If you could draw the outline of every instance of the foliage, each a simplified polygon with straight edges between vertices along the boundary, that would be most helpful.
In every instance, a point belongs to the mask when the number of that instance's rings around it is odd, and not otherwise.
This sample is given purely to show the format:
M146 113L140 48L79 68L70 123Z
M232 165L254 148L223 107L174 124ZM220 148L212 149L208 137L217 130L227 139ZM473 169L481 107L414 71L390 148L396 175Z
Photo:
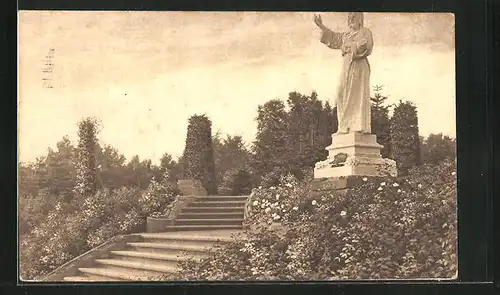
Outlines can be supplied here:
M389 158L391 155L391 138L390 129L389 106L384 105L384 104L388 97L382 95L383 86L374 86L375 95L371 99L372 104L371 109L371 129L372 134L376 134L377 138L377 142L383 146L381 152L382 158Z
M46 274L62 264L104 242L114 236L143 230L145 223L146 217L163 212L168 205L175 197L177 190L173 184L166 182L157 182L153 180L146 190L142 191L138 188L130 188L124 187L113 190L105 189L99 190L93 195L84 198L78 197L69 202L57 202L48 214L39 219L39 223L30 225L31 231L20 236L20 256L21 278L26 279L32 279L38 276ZM29 206L25 210L31 210Z
M457 268L456 196L455 162L445 162L438 165L425 165L409 170L409 176L362 179L360 185L346 191L312 192L310 185L299 183L291 177L282 179L280 186L268 188L256 188L252 193L252 212L247 222L253 230L247 232L245 238L240 238L215 252L201 263L187 262L183 264L178 279L202 280L310 280L447 278L455 276ZM268 225L281 221L281 230L272 229Z
M104 145L103 149L98 143L98 145L96 158L97 162L97 184L99 189L107 188L110 189L116 189L128 184L127 183L125 177L125 165L126 159L124 155L120 154L118 150L110 145Z
M224 176L220 187L219 191L221 195L228 195L232 196L241 195L247 195L251 192L253 184L253 178L250 172L242 168L240 169L235 169L227 171Z
M276 168L286 167L287 164L283 158L287 151L286 142L287 114L285 110L285 106L283 102L279 100L270 100L263 105L258 107L257 124L258 122L256 138L254 145L254 153L252 161L252 168L259 175L263 175L270 172Z
M96 174L97 174L96 165L97 135L99 131L98 121L94 118L85 118L77 124L79 128L78 133L79 142L77 148L76 175L75 192L83 196L91 195L96 192L97 186Z
M297 92L290 92L287 101L287 109L281 100L270 100L263 105L259 106L257 119L258 129L253 151L252 170L261 180L260 184L267 186L277 182L281 176L292 173L301 179L303 171L313 167L315 163L325 158L327 154L326 147L331 144L331 134L337 131L338 124L335 110L327 103L322 103L318 98L317 93L313 92L309 95L304 95Z
M186 143L183 156L184 170L184 177L192 179L199 179L209 194L216 194L217 190L216 181L214 156L212 144L211 125L212 124L208 117L204 115L194 115L189 119L189 123L187 131Z
M305 167L313 167L315 163L325 158L327 154L325 147L331 143L331 135L334 131L332 125L335 117L332 111L324 108L322 102L318 100L317 94L314 91L309 97L296 92L291 92L287 101L289 109L288 114L287 141L288 153L287 158L293 168L298 169Z
M440 133L438 134L431 134L425 139L420 140L422 144L421 147L422 161L425 163L437 164L443 161L448 160L454 160L456 156L456 140Z
M416 108L413 103L400 101L394 108L393 117L392 115L390 126L392 148L392 158L396 161L399 174L406 174L411 167L421 164L420 153L420 143L417 112Z
M216 181L219 186L218 191L223 194L221 190L227 189L227 183L223 183L226 176L231 172L228 171L235 171L241 169L246 169L250 158L250 153L245 144L241 136L234 136L226 135L224 138L218 133L213 136L212 145L213 143L216 172Z

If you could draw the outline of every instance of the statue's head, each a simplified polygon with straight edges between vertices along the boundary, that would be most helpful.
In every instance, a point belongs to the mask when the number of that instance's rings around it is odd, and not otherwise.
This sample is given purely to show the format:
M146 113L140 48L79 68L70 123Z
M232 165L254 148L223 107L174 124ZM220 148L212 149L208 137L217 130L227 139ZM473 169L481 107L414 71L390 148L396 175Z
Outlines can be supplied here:
M348 25L351 30L358 30L363 27L363 13L361 12L350 12L348 16Z

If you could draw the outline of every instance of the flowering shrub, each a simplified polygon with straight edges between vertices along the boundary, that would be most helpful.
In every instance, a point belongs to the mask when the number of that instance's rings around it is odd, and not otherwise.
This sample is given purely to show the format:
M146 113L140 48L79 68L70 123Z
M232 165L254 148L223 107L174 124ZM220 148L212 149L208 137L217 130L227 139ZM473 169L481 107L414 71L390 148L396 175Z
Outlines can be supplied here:
M57 203L42 222L27 234L20 237L20 258L21 278L26 279L31 279L48 273L66 262L120 234L125 234L141 230L145 226L146 217L163 211L168 204L173 200L177 189L171 184L166 182L160 183L153 180L145 191L135 188L122 188L112 191L105 189L97 191L94 195L86 198L77 195L70 203Z
M300 184L291 177L284 178L279 186L267 189L259 188L253 191L251 197L252 212L246 221L252 228L259 224L259 229L247 232L245 239L239 239L219 250L201 263L188 262L183 265L178 279L201 280L309 280L447 278L454 277L457 269L456 194L455 162L446 162L439 165L426 165L410 170L410 175L403 177L386 177L379 179L364 178L363 184L344 191L313 192L309 184ZM267 225L281 221L281 231L270 229Z

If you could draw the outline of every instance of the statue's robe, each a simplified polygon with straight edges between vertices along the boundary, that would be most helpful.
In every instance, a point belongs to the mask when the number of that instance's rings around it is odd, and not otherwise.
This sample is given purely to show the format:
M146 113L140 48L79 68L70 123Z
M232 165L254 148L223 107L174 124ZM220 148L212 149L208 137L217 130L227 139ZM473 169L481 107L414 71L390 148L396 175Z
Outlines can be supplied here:
M343 60L339 85L335 102L337 108L338 124L338 133L356 132L371 133L371 121L370 84L370 66L367 57L371 54L373 46L373 39L371 31L363 27L357 31L339 33L330 30L326 30L322 32L321 42L333 49L341 49Z

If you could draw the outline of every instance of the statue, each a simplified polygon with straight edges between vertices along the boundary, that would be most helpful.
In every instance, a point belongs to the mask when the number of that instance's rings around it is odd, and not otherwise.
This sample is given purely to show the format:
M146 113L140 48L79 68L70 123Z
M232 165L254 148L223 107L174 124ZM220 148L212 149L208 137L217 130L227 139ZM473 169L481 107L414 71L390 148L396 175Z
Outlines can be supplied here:
M334 32L323 25L321 16L317 15L314 16L314 21L318 27L322 30L321 42L333 49L340 49L343 57L343 63L341 69L340 82L337 91L335 102L337 108L338 124L338 134L354 132L369 134L371 133L371 114L370 91L370 65L367 58L372 52L373 44L373 40L371 31L363 26L363 14L358 12L353 13L349 13L348 20L349 32Z
M373 39L371 31L363 26L363 13L355 12L348 15L349 32L334 32L323 25L321 16L315 15L313 20L322 31L321 42L333 49L340 49L343 59L339 84L335 101L337 107L338 129L337 133L332 134L332 144L326 148L328 155L327 160L316 162L314 172L315 180L328 179L327 184L339 187L338 179L346 180L355 177L397 175L396 163L392 160L382 158L380 151L383 146L377 143L376 135L371 133L370 69L370 65L367 58L371 54L373 47Z

